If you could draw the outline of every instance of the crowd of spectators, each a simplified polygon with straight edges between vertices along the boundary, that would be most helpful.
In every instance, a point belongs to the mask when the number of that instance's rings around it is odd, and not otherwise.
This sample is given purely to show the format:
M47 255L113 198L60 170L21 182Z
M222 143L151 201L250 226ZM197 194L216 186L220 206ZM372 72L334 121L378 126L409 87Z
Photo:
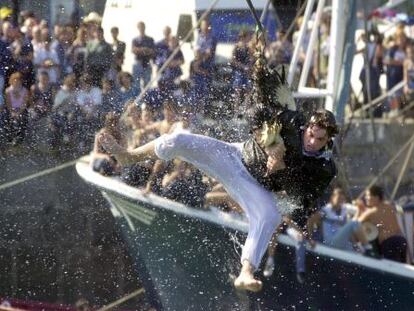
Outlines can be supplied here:
M385 113L391 112L395 113L411 104L414 100L414 95L413 52L414 43L413 39L407 36L404 23L397 23L395 33L391 36L384 38L378 31L374 30L367 34L363 33L359 40L366 46L358 52L364 52L364 61L367 63L361 71L360 76L360 80L362 84L363 99L363 103L367 103L381 95L383 91L380 85L380 77L385 74L386 86L385 93L391 90L400 83L404 81L404 86L391 95L389 99L376 106L374 112L374 117L381 117ZM412 108L408 116L412 116Z
M104 32L100 25L100 20L84 22L77 25L48 25L47 21L37 19L31 12L24 12L18 25L14 25L8 17L0 21L0 138L3 142L20 143L29 132L32 136L38 125L43 126L46 119L49 130L49 144L56 146L63 142L77 141L82 148L87 149L94 133L103 123L105 114L112 111L122 113L129 99L137 97L156 71L162 68L166 61L179 45L179 39L172 35L171 27L165 26L163 39L157 42L146 33L145 22L137 22L137 35L131 42L132 50L126 51L126 43L119 40L119 30L116 26L111 29L109 43L105 39ZM159 76L158 86L149 90L138 105L144 103L159 111L168 97L187 106L188 110L196 107L209 113L213 100L219 98L225 101L227 113L247 108L242 105L244 96L251 86L250 76L255 50L255 36L247 30L241 30L229 64L231 75L226 79L216 80L219 69L215 61L217 43L207 19L201 22L199 35L194 48L194 58L190 63L189 72L184 74L182 67L185 60L180 49ZM367 55L369 65L362 69L360 76L365 103L381 95L380 76L386 74L387 90L391 89L401 81L405 81L405 86L385 103L375 109L375 116L381 116L384 111L403 108L411 100L414 93L414 66L413 43L406 35L403 24L398 24L394 35L385 40L376 31L360 37L365 47L359 51ZM320 34L308 83L311 86L325 86L330 42L329 36L330 18L327 14L321 21ZM276 67L289 64L302 21L299 17L292 35L285 33L283 29L278 29L275 41L268 44L266 55L270 66ZM122 71L125 53L133 53L134 63L131 73ZM303 64L309 35L308 31L299 52L299 64ZM368 76L365 68L369 68Z

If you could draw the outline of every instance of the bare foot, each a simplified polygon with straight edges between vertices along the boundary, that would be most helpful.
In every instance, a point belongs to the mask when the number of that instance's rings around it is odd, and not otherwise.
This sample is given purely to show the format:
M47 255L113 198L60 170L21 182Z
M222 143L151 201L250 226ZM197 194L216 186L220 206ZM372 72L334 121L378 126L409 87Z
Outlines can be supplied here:
M254 279L253 275L246 275L242 273L241 273L234 282L234 285L237 289L242 290L246 290L254 292L259 292L262 288L263 285L261 281Z
M254 276L255 267L246 259L245 258L242 262L242 266L240 274L236 279L234 282L234 286L238 289L246 290L254 292L257 292L261 290L263 285L261 281L255 279Z

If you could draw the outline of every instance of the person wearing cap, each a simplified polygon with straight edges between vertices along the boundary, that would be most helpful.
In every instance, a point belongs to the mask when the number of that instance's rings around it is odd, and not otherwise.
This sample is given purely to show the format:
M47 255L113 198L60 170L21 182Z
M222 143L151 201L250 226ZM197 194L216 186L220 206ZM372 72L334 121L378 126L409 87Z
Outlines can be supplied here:
M338 131L333 113L324 110L314 113L310 120L306 120L302 113L284 108L291 105L294 100L286 82L284 72L281 74L265 65L262 55L257 61L254 68L253 90L249 97L253 109L248 112L252 136L244 143L229 143L201 135L180 131L164 135L131 151L119 146L110 135L104 134L99 138L104 148L115 156L120 164L124 165L150 159L161 159L167 161L176 158L190 163L221 183L234 201L240 205L249 219L248 235L242 251L241 260L242 266L240 274L234 282L235 288L253 291L261 290L262 282L254 278L254 272L258 267L275 230L280 223L285 212L285 204L279 202L273 192L284 190L293 203L289 205L297 207L292 217L294 221L301 221L305 223L313 202L323 193L336 172L335 165L332 159L332 139Z

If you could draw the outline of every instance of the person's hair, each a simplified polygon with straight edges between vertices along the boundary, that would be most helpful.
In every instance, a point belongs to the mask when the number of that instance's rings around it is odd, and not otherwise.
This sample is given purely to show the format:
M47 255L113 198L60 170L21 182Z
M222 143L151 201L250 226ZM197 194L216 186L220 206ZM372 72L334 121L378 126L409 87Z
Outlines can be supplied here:
M171 98L168 98L163 101L163 109L167 109L174 112L174 113L178 113L179 108L176 102Z
M120 71L117 77L118 79L118 84L122 86L123 86L123 82L122 82L124 78L126 78L132 81L133 79L132 75L130 73L121 71L121 73Z
M249 36L249 31L246 29L241 29L238 35L239 40L246 38Z
M115 84L114 80L110 79L106 77L105 77L103 78L102 78L101 82L103 87L104 84L109 84L111 87L111 89L115 88Z
M126 115L128 115L132 112L130 111L136 109L140 114L141 112L141 107L137 105L134 98L131 98L127 100L124 106L124 111Z
M46 76L45 77L47 76L49 79L49 73L46 71L39 71L38 73L38 77L42 76Z
M331 138L335 136L339 132L338 127L336 123L335 117L332 112L331 112L327 110L318 110L312 114L308 122L307 126L317 125L319 127L326 130L327 132L328 137Z
M377 197L382 201L384 198L384 192L383 188L377 185L374 185L370 187L369 186L368 190L371 196L373 196Z
M84 40L87 33L87 31L84 27L80 27L76 32L76 37L74 43L79 44L83 38Z
M342 195L345 199L346 201L347 197L345 192L341 187L337 186L335 187L334 187L331 193L330 198L329 200L331 201L333 199L334 195Z
M11 83L15 80L19 80L22 81L23 76L22 75L20 72L16 72L12 74L11 75L9 79L9 84L13 84Z
M89 74L86 73L84 74L80 77L80 82L83 83L87 84L92 86L93 82L92 76Z
M337 193L344 195L345 195L345 191L340 187L336 186L338 187L334 187L332 193L332 194Z
M76 83L76 78L75 74L69 74L66 76L65 77L63 81L63 85L74 84Z
M115 32L119 32L119 28L116 26L115 26L111 28L111 33L115 31Z
M286 34L286 30L282 28L279 29L278 28L276 32L282 35L285 35ZM279 39L278 37L277 39Z
M119 118L116 113L112 112L106 113L104 126L105 128L117 126L118 124Z

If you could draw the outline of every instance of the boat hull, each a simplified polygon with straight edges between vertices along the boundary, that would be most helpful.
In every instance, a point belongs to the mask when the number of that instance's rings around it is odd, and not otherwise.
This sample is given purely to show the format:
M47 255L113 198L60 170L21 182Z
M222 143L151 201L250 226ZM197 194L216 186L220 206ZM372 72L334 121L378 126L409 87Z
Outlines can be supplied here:
M307 249L306 264L306 282L300 285L296 279L294 259L294 243L285 235L280 236L276 256L276 268L272 277L268 279L263 278L260 269L257 274L264 282L263 290L258 293L252 293L236 291L233 286L233 280L240 268L240 247L246 236L248 225L245 219L213 209L198 210L154 195L143 195L140 190L126 185L116 179L105 177L93 172L86 163L80 161L77 165L78 175L101 190L122 232L146 290L147 299L159 310L323 310L411 310L414 303L414 266L366 257L359 254L335 249L319 244L313 249Z
M334 308L349 310L380 310L386 308L393 310L409 310L414 302L414 280L348 263L310 252L307 255L307 269L306 282L302 285L297 282L294 267L294 247L280 243L278 247L276 259L276 269L271 279L264 279L264 290L257 294L235 291L232 285L232 276L237 274L239 267L239 251L238 242L244 242L245 233L204 220L194 218L142 202L133 201L113 193L105 195L117 210L117 219L123 230L125 238L129 244L132 255L142 260L156 292L161 305L168 310L278 310L293 308L297 310L326 310Z

